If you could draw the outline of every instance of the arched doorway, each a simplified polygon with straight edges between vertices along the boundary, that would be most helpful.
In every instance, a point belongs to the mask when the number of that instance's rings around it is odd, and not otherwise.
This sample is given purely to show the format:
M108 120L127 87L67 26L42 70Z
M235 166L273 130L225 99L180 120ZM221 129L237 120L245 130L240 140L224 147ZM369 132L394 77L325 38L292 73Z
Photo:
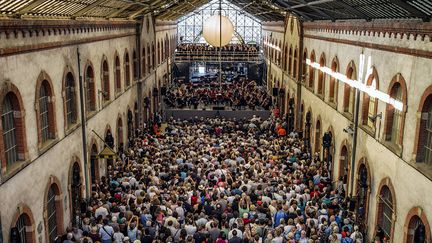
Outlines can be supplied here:
M63 234L63 219L62 200L60 197L61 193L58 181L56 178L51 178L50 181L54 180L55 182L50 184L45 194L45 204L44 215L46 215L45 220L46 238L46 242L54 243L57 237Z
M19 212L18 210L19 215L16 219L15 223L11 226L10 242L27 243L31 243L36 242L35 237L34 231L35 229L34 221L30 210L25 204L24 209L22 206L18 206Z
M315 154L319 153L318 154L321 159L321 153L320 155L321 149L321 142L320 144L321 138L321 123L319 119L318 118L316 123L315 130L315 135L314 150Z
M349 168L348 165L349 158L348 149L346 145L344 143L341 148L339 160L339 173L338 171L339 176L338 180L342 180L343 185L345 194L347 193L348 183Z
M93 144L91 148L90 157L90 170L91 180L92 184L96 184L99 179L99 167L98 150L95 144Z
M133 132L134 128L133 121L134 120L132 111L128 107L127 114L127 134L128 138L133 136Z
M408 225L407 239L406 243L423 243L427 242L426 239L426 228L420 217L419 218L416 214L415 216L411 217L410 221Z
M312 116L311 111L308 111L305 116L305 131L304 135L305 141L305 145L308 151L311 152L311 122Z
M121 117L119 116L117 123L117 148L119 151L123 149L124 144L123 137L123 123Z
M360 165L358 169L357 175L356 192L357 204L358 212L357 212L359 223L360 221L360 226L364 232L367 230L367 218L369 206L370 183L371 179L370 176L370 172L366 164L367 163L365 158L360 160Z
M135 114L134 118L135 116L134 123L135 123L134 126L135 129L139 128L139 118L138 103L136 102L134 102L134 116Z
M82 198L82 191L81 174L80 176L81 170L78 162L75 162L72 167L71 179L70 183L71 187L70 193L71 201L71 217L72 225L77 227L80 223L80 218L81 214L80 205Z
M410 243L424 243L431 242L431 229L426 215L424 210L420 207L413 207L408 213L405 220L404 231L404 238L403 242Z

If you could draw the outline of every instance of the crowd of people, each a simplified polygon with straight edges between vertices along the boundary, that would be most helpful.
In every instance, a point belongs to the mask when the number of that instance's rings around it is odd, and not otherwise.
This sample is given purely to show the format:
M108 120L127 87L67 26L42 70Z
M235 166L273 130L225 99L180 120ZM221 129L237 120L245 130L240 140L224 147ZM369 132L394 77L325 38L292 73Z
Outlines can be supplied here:
M232 107L235 109L249 109L253 110L258 109L262 109L269 110L272 105L272 101L271 96L268 95L265 88L258 85L255 81L242 78L231 82L224 82L220 85L218 82L204 83L188 83L174 86L168 90L164 98L165 104L170 108L177 108L181 109L186 108L195 108L193 109L204 108L210 106L223 106Z
M198 44L195 43L191 44L181 44L177 47L177 51L198 52L208 51L210 52L219 51L219 47L214 47L207 44ZM259 48L259 46L255 44L230 44L222 47L222 51L239 52L258 52Z
M285 121L272 117L264 120L255 116L249 120L228 120L221 118L195 118L188 120L170 120L165 131L161 133L152 130L138 131L129 140L128 150L120 151L117 161L108 168L108 174L92 186L92 196L86 212L82 213L82 226L69 228L63 242L92 242L113 243L132 242L136 243L167 242L257 243L266 242L270 243L295 242L305 243L320 242L364 242L364 237L356 221L356 213L348 210L345 186L341 181L334 186L332 182L329 163L320 160L319 156L311 154L301 138L294 132L287 133Z

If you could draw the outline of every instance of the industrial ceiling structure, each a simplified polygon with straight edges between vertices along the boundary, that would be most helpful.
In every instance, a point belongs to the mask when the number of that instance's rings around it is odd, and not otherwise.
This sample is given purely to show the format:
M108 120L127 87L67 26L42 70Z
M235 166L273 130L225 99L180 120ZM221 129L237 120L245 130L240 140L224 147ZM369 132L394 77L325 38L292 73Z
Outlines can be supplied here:
M335 21L339 20L358 19L370 20L377 19L421 19L429 22L432 14L432 0L228 0L233 4L263 21L278 21L283 20L286 13L293 13L304 21L327 20ZM176 20L188 13L194 11L203 5L209 2L209 0L0 0L0 19L4 18L71 19L138 19L144 14L153 13L158 19L167 20Z

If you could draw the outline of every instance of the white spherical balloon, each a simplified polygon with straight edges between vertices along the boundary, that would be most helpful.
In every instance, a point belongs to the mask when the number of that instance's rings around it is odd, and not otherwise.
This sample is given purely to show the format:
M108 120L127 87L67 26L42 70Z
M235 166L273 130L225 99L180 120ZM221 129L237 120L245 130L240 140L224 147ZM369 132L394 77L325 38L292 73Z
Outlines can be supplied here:
M207 42L209 44L216 47L226 46L231 41L234 31L234 26L227 16L214 15L206 20L203 26L203 36ZM222 29L222 36L220 36L220 30ZM222 22L222 28L219 27Z

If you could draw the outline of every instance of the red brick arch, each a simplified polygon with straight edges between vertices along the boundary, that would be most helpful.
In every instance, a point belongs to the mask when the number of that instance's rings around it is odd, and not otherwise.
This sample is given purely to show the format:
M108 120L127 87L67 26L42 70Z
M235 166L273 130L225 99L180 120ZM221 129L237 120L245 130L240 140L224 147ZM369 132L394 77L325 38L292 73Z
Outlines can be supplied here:
M409 239L409 234L410 222L412 218L412 217L416 216L420 218L425 227L426 242L431 242L431 229L428 220L424 211L422 208L417 206L418 207L413 207L408 213L405 221L404 228L404 238L403 242L405 242L409 243L413 242L413 239Z
M25 112L22 97L18 89L15 85L8 81L3 83L0 92L0 114L3 114L3 106L4 100L8 94L13 95L12 100L12 105L14 110L19 111L19 113L16 113L16 116L14 120L16 129L17 142L18 146L18 155L22 155L22 160L26 160L28 158L27 141L25 121ZM6 156L4 150L3 132L3 128L4 127L0 126L0 148L1 156L0 154L1 164L1 174L4 175L7 171L7 163Z
M45 71L41 71L40 75L39 75L36 83L35 96L35 102L36 120L38 131L38 145L39 151L48 144L43 144L42 138L41 123L40 119L39 102L39 92L41 87L45 82L48 86L48 96L50 96L50 100L48 108L49 120L49 130L53 135L53 139L57 138L56 118L55 109L55 93L53 84L51 79Z
M27 204L23 203L19 203L17 206L17 210L12 219L12 222L10 228L16 227L17 222L19 218L23 215L25 216L24 221L26 227L26 242L36 242L35 232L36 228L35 222L34 219L32 212L30 208Z
M44 195L44 204L43 215L45 227L44 226L45 232L45 239L48 243L49 239L48 226L48 211L47 207L48 203L48 195L49 189L53 186L54 191L56 195L55 203L56 209L56 219L58 232L58 235L62 235L64 233L63 214L63 195L61 187L61 184L57 177L53 175L51 175L47 183Z

